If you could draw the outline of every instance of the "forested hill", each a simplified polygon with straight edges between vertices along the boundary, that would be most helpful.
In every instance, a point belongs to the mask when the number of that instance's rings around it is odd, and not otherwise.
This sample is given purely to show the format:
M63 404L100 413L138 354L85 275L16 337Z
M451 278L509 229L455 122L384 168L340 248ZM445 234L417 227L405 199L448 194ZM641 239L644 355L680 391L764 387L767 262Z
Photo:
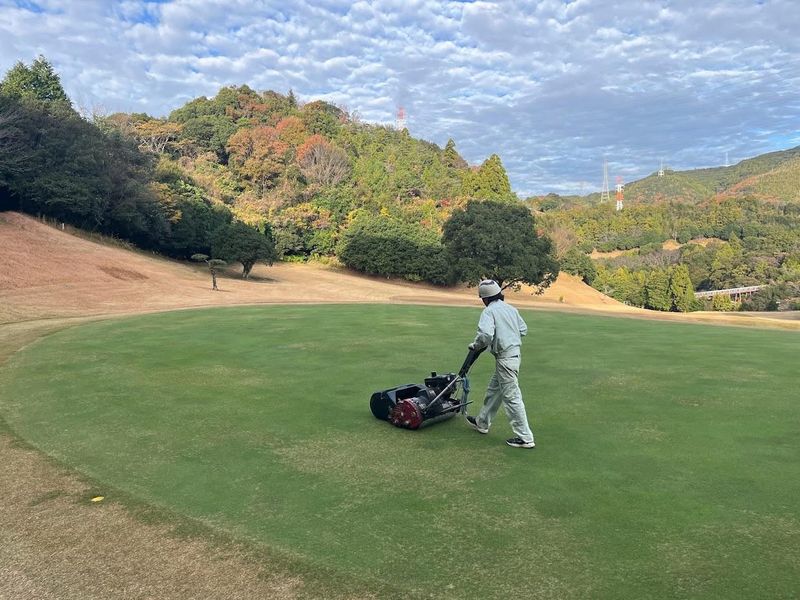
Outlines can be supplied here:
M587 197L561 197L553 195L528 199L529 206L540 213L537 221L554 240L563 270L579 275L600 290L623 302L661 310L691 310L693 303L690 294L674 292L671 297L663 291L674 283L681 289L706 290L753 286L766 286L743 306L754 309L800 308L800 147L751 158L732 166L679 172L666 170L660 178L657 173L625 186L623 210L616 210L613 194L610 202L600 204L598 194ZM717 296L715 306L722 311L737 308L726 296Z
M735 165L682 171L676 171L665 167L663 177L655 172L645 178L625 184L624 199L626 204L650 204L662 202L679 202L696 204L714 198L753 198L769 202L787 202L800 203L800 146L791 149L769 153L743 160ZM554 194L530 198L529 203L538 208L547 209L596 204L600 201L600 193L593 193L586 196L561 196ZM612 186L611 193L613 201L614 191Z
M17 63L0 83L0 132L4 151L0 156L0 207L47 215L75 225L128 239L141 246L180 258L223 254L242 262L221 238L251 239L262 259L306 259L310 257L353 257L353 236L390 241L394 250L385 256L359 255L351 266L379 274L444 282L448 266L440 261L442 226L455 209L465 206L470 198L510 203L517 201L499 156L492 154L481 165L469 166L450 139L444 147L410 136L407 130L365 123L343 109L323 101L298 102L292 92L254 91L245 85L222 88L213 98L195 98L163 119L144 114L115 114L84 119L74 109L51 65L42 56L30 65Z

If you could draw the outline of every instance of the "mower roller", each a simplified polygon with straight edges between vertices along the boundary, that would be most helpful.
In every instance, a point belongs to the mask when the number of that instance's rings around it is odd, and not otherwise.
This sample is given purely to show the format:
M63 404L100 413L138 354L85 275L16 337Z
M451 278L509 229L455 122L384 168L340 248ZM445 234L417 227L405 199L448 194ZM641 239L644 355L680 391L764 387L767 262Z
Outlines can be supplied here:
M465 413L468 404L469 382L467 375L472 365L485 348L469 351L458 373L450 373L439 375L434 371L422 384L408 384L373 393L370 400L370 407L373 414L378 419L385 420L398 427L414 430L452 417L459 413Z

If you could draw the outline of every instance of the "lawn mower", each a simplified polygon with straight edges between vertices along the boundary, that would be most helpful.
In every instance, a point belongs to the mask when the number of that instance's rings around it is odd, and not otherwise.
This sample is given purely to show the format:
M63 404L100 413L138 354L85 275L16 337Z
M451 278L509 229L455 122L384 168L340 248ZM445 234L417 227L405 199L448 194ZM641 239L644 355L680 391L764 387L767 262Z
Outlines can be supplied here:
M415 430L427 425L451 418L458 413L465 413L468 404L469 384L467 374L472 365L485 348L477 350L470 349L458 373L449 373L440 375L433 371L423 384L408 384L373 393L370 400L370 408L376 418L388 421L397 427Z

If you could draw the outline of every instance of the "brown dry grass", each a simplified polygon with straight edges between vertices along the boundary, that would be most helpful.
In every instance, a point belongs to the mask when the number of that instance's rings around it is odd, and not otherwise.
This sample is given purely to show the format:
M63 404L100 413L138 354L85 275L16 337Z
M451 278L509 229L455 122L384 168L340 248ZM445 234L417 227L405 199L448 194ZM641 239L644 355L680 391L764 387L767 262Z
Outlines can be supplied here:
M4 497L0 507L0 599L103 598L262 598L327 597L331 591L313 590L289 570L233 544L210 543L201 536L179 537L169 525L145 522L120 504L88 502L92 485L17 441L11 433L0 433L0 489ZM412 303L478 306L474 289L447 290L430 286L356 276L343 271L316 266L279 264L272 267L256 267L252 281L242 281L231 273L220 280L222 291L213 293L205 266L183 264L108 244L99 244L15 213L0 213L0 365L20 348L51 332L88 320L116 315L196 307L268 303L327 302ZM742 315L724 318L717 314L665 315L628 307L603 295L569 275L563 275L542 296L533 296L529 288L509 294L512 301L521 307L584 312L591 311L633 317L800 328L800 322Z

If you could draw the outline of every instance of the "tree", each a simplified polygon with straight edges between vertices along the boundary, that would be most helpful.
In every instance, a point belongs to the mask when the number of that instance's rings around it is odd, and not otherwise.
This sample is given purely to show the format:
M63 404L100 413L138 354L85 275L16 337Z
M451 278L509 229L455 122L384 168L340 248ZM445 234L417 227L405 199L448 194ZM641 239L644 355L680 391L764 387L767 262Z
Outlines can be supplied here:
M282 119L275 127L280 139L293 147L299 147L308 137L308 133L305 128L304 124L300 118L295 116L290 116Z
M224 260L216 259L211 259L208 255L199 253L192 255L191 259L200 262L205 262L208 266L212 279L212 291L218 291L217 280L217 268L227 265Z
M350 173L350 166L346 152L337 146L329 142L319 135L313 135L297 150L297 160L301 171L306 178L324 185L335 185L342 181Z
M205 151L214 152L220 161L226 161L228 157L226 150L226 145L231 136L236 132L236 126L227 115L219 115L209 114L178 121L182 126L180 137L184 151L188 154L199 154Z
M713 296L712 303L712 311L732 311L735 309L735 305L731 298L726 294L718 294Z
M446 256L435 231L384 214L376 215L362 211L358 211L349 226L343 234L337 249L337 255L346 266L365 273L390 277L395 276L414 281L422 280L437 284L449 283L449 271Z
M517 199L511 189L507 174L499 156L493 153L477 170L468 172L464 179L463 189L464 195L483 200L496 200L503 201Z
M314 134L320 134L329 138L333 138L339 129L341 123L345 121L346 117L345 113L340 109L333 105L323 101L318 100L305 104L300 111L300 117L309 133Z
M154 153L164 153L169 146L177 140L183 128L181 124L157 119L152 119L133 125L133 129L135 137L139 141L141 149Z
M253 183L257 191L262 194L268 189L274 186L279 177L284 173L289 157L290 146L285 142L281 140L278 132L275 127L267 126L261 126L250 129L241 129L229 138L227 149L230 155L230 164L236 173Z
M696 289L703 287L708 287L708 279L712 261L713 249L709 250L698 244L690 243L686 243L680 250L680 261L687 269L694 287Z
M716 253L711 263L709 279L712 286L717 289L722 289L738 285L742 285L747 269L744 263L742 247L738 239L734 236L729 243L721 247Z
M273 232L277 254L281 257L292 256L306 257L312 254L323 255L332 254L335 241L330 210L312 205L308 203L301 204L287 208L278 215L273 222Z
M20 99L2 95L0 99L0 112L5 116L7 108L14 115L8 130L10 144L16 156L24 156L22 167L0 160L0 189L5 204L31 214L45 214L80 227L122 237L141 246L160 247L168 233L168 224L151 185L153 170L153 158L138 151L135 143L116 130L104 131L80 117L68 103Z
M678 265L671 270L669 287L673 310L680 312L688 312L694 309L695 304L694 289L691 280L688 268L684 265Z
M163 248L170 255L184 258L194 253L211 254L212 235L215 231L231 222L233 216L227 206L210 201L200 188L185 179L180 172L175 172L173 163L162 161L156 173L159 182L153 185L163 209L169 221L170 231L169 239L164 243Z
M29 67L19 60L7 73L4 79L0 84L0 94L22 99L31 99L48 102L62 102L70 105L69 99L61 84L60 79L50 63L41 54Z
M296 109L298 105L296 98L292 89L290 88L286 98L287 98L287 102L291 110L292 109Z
M0 190L6 189L10 186L13 179L22 175L28 170L33 150L27 136L21 127L22 114L18 107L18 102L11 98L0 96L0 149Z
M525 206L493 202L470 201L463 210L456 210L444 225L442 241L445 247L457 281L475 285L481 279L492 278L503 287L515 286L520 283L526 283L537 287L540 293L555 280L560 269L553 255L551 240L537 234L533 216Z
M590 285L598 273L591 258L577 249L572 247L564 256L560 261L560 266L561 270L581 277L583 281Z
M468 167L467 163L460 155L456 149L455 143L452 139L448 139L443 154L444 163L447 167L455 169L464 169Z
M669 274L667 270L663 269L657 269L650 272L647 276L645 285L646 297L646 301L645 306L650 309L662 311L669 311L672 307L672 299L670 295L669 282Z
M263 261L271 265L276 258L275 246L270 226L266 224L264 233L240 221L235 221L217 230L212 237L212 255L223 260L240 262L243 267L242 277L246 279L256 262Z
M791 296L792 292L786 284L778 284L765 287L752 294L748 300L742 304L742 309L749 311L775 311L779 310L781 300Z

